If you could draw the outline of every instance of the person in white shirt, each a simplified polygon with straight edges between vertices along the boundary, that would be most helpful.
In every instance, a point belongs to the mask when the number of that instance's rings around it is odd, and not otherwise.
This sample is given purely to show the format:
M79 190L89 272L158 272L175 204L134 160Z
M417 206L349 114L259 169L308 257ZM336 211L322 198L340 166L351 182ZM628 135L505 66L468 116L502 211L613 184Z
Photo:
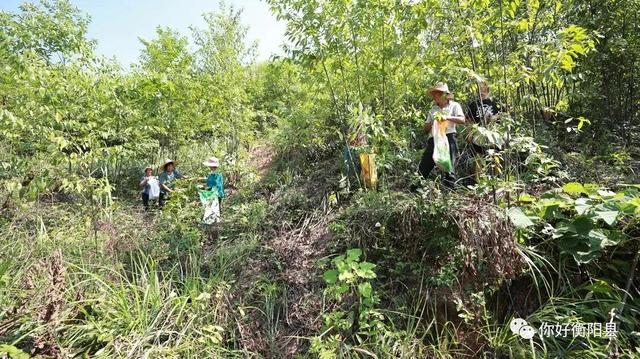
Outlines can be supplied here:
M439 83L427 90L427 95L433 98L435 104L430 110L424 128L425 132L429 135L426 148L423 154L419 167L419 172L426 180L435 165L433 158L434 146L434 141L431 132L433 121L438 117L442 120L448 121L446 134L449 144L452 167L452 171L445 175L445 184L451 188L455 182L455 162L458 152L458 148L456 140L456 124L465 124L465 116L460 104L452 100L452 95L446 83Z
M153 170L151 166L147 166L144 171L144 175L141 179L139 186L141 190L141 193L144 209L147 210L149 209L149 201L158 199L160 190L158 178L155 176L153 176Z

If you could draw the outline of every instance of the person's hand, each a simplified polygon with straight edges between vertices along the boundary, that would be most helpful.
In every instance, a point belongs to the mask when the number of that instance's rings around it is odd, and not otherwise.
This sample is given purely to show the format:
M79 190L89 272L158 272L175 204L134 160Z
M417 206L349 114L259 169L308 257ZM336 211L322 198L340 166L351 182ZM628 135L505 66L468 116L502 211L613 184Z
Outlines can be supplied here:
M428 122L430 123L425 123L423 127L423 130L427 133L429 133L430 132L432 127L432 123Z

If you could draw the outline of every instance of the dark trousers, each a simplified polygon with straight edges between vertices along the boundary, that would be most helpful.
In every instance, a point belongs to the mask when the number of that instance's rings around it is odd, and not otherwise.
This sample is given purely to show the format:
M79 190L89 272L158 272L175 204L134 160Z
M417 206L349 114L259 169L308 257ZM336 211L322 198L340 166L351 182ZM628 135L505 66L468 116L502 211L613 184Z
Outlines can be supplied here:
M433 159L434 145L434 141L431 136L428 141L419 166L419 171L422 176L426 179L435 166L435 163ZM455 179L455 163L458 153L458 149L455 132L450 134L447 134L447 138L449 143L450 154L452 165L452 172L445 174L445 183L449 186L453 186Z
M145 211L146 210L150 209L149 208L150 201L154 201L153 200L152 198L151 200L148 193L142 193L142 200Z
M147 210L149 209L149 194L143 192L142 194L142 198L144 209Z
M162 191L160 191L158 202L159 207L163 207L167 199L167 193Z

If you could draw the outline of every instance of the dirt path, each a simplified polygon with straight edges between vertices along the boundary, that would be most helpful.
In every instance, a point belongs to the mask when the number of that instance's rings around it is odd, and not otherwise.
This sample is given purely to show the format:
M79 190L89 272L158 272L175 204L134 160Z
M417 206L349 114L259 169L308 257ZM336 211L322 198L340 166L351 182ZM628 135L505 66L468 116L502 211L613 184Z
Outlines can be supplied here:
M250 149L250 166L255 167L260 177L264 177L266 174L268 169L272 162L275 155L275 151L270 144L263 144Z
M305 212L301 218L293 223L284 220L280 222L272 220L271 228L265 235L259 257L249 259L245 269L241 275L246 287L241 290L249 290L257 283L265 280L277 284L278 290L274 298L253 297L254 304L257 309L250 312L249 319L241 328L243 345L248 349L269 358L292 358L298 353L305 351L309 343L305 338L317 334L321 328L323 305L322 291L324 287L321 274L317 266L318 260L327 254L327 243L330 238L328 223L334 218L334 213L325 202L326 195L324 187L310 191L306 183L296 183L287 188L281 188L273 193L266 194L270 210L276 210L283 193L303 193L313 204L313 209ZM268 172L276 153L270 145L261 145L251 150L251 162L262 179ZM288 213L283 213L282 217L290 217Z

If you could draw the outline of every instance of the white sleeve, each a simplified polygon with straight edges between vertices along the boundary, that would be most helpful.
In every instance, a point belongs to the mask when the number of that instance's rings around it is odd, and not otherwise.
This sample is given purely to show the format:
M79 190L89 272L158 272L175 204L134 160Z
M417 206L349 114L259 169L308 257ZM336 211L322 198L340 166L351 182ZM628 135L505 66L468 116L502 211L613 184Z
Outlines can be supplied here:
M456 103L452 110L452 116L459 116L464 117L464 113L460 104L458 103Z

